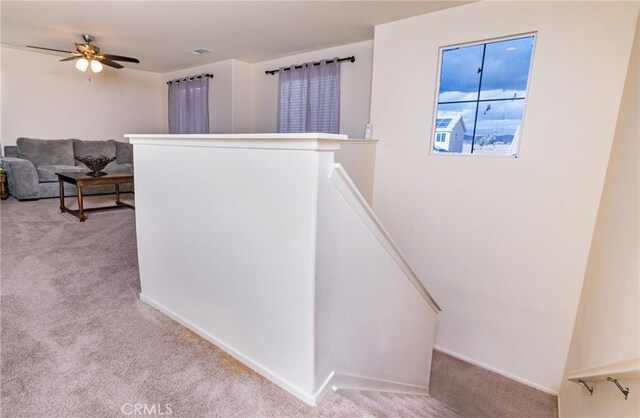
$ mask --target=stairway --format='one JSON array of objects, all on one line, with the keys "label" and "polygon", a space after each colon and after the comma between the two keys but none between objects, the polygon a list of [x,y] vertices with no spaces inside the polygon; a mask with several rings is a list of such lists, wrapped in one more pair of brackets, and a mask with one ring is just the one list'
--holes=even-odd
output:
[{"label": "stairway", "polygon": [[429,396],[409,395],[381,392],[376,392],[339,389],[331,397],[335,399],[336,396],[349,401],[354,404],[361,416],[370,417],[417,417],[450,418],[461,418],[462,416],[449,406]]}]

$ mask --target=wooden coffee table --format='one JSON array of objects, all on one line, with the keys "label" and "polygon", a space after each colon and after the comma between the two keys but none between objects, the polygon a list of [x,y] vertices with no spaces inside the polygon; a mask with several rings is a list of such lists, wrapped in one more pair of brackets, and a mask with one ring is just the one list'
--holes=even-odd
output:
[{"label": "wooden coffee table", "polygon": [[[85,173],[73,172],[60,172],[55,174],[58,176],[60,192],[60,209],[62,213],[67,212],[79,218],[80,222],[84,222],[87,218],[84,212],[118,209],[128,208],[135,209],[134,206],[120,201],[120,194],[119,185],[125,183],[133,183],[134,179],[133,174],[127,173],[119,173],[109,174],[99,177],[90,176]],[[87,186],[102,185],[111,185],[115,185],[116,196],[115,205],[90,208],[84,208],[83,199],[83,187]],[[65,182],[75,185],[78,190],[78,210],[73,210],[65,206],[64,185]]]}]

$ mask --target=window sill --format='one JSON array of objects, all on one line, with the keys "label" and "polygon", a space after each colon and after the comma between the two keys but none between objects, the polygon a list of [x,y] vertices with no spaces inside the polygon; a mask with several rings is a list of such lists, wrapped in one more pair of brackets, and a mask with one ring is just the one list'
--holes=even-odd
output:
[{"label": "window sill", "polygon": [[458,157],[462,157],[485,158],[516,159],[519,157],[517,154],[513,155],[502,155],[480,154],[472,154],[450,153],[438,153],[433,151],[429,153],[431,156]]}]

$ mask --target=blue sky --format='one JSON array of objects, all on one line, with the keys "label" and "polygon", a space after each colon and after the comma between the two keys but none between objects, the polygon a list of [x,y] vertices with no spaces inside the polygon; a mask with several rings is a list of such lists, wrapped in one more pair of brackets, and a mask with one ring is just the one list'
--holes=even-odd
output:
[{"label": "blue sky", "polygon": [[[533,37],[528,37],[496,42],[487,44],[484,65],[482,85],[480,99],[524,97],[526,89],[532,53]],[[478,71],[482,64],[483,45],[443,50],[439,97],[438,101],[476,100],[480,75]],[[476,135],[494,134],[498,135],[513,134],[521,122],[524,100],[481,102],[478,114],[478,125]],[[451,104],[438,106],[438,117],[461,113],[467,126],[467,135],[472,134],[475,112],[475,104]]]},{"label": "blue sky", "polygon": [[[532,37],[528,37],[487,44],[482,90],[495,90],[499,89],[518,90],[526,90],[527,81],[533,43]],[[483,45],[474,45],[476,46],[465,47],[443,51],[440,85],[440,93],[451,91],[468,92],[477,92],[479,79],[479,75],[477,71],[481,66],[482,60]]]}]

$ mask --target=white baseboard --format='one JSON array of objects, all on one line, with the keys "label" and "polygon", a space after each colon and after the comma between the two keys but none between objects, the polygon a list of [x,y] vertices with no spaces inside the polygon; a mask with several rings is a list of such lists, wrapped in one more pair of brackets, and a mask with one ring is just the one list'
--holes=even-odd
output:
[{"label": "white baseboard", "polygon": [[248,357],[224,342],[193,324],[179,315],[152,299],[140,293],[139,298],[144,302],[163,313],[169,317],[218,347],[239,361],[304,402],[311,406],[317,406],[316,395],[305,392],[254,360]]},{"label": "white baseboard", "polygon": [[315,404],[318,405],[326,395],[333,386],[333,381],[336,374],[332,371],[323,382],[315,393]]},{"label": "white baseboard", "polygon": [[446,354],[474,365],[488,370],[533,388],[558,397],[558,392],[549,388],[545,387],[529,381],[525,379],[515,376],[509,373],[475,360],[451,351],[447,349],[434,345],[434,349],[442,352]]},{"label": "white baseboard", "polygon": [[425,396],[429,394],[428,386],[422,386],[363,376],[337,372],[332,372],[321,388],[318,392],[318,398],[324,395],[329,388],[336,390],[342,389],[347,390],[360,390],[365,391],[388,392],[400,394],[417,395],[421,395]]},{"label": "white baseboard", "polygon": [[139,297],[144,302],[218,347],[239,361],[307,404],[315,407],[326,395],[330,389],[363,390],[418,395],[428,395],[428,387],[403,383],[387,380],[336,372],[330,373],[315,393],[308,393],[300,389],[258,362],[253,360],[219,339],[152,299],[141,293]]}]

